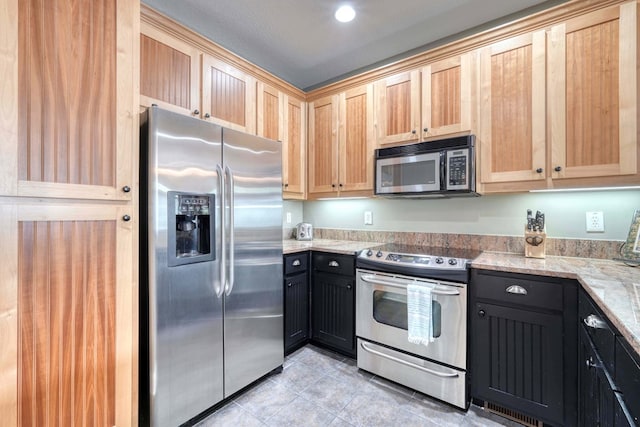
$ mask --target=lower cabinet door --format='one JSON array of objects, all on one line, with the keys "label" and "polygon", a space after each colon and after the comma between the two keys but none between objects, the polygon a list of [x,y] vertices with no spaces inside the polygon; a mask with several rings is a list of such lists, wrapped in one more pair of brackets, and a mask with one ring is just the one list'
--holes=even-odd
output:
[{"label": "lower cabinet door", "polygon": [[499,404],[555,425],[563,424],[563,320],[562,316],[483,303],[476,303],[472,314],[472,395],[477,398]]},{"label": "lower cabinet door", "polygon": [[308,287],[307,272],[299,274],[285,277],[284,283],[285,305],[284,321],[285,325],[284,344],[286,353],[302,342],[308,339],[309,331],[309,291]]},{"label": "lower cabinet door", "polygon": [[312,288],[312,328],[313,340],[325,344],[350,355],[355,356],[355,296],[354,277],[331,274],[319,272],[314,272]]}]

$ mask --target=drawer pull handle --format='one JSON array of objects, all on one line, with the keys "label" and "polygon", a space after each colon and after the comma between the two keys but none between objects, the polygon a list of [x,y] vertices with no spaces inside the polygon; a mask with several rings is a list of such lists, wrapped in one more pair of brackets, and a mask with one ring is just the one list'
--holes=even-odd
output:
[{"label": "drawer pull handle", "polygon": [[292,263],[292,266],[296,267],[301,265],[301,261],[299,259],[295,259]]},{"label": "drawer pull handle", "polygon": [[333,260],[328,263],[328,265],[331,267],[339,267],[340,265],[337,261]]},{"label": "drawer pull handle", "polygon": [[363,342],[360,343],[362,349],[368,352],[383,358],[391,360],[395,362],[424,372],[433,375],[444,378],[455,378],[459,377],[459,374],[454,372],[450,373],[446,372],[441,372],[426,368],[415,364],[410,362],[381,352],[369,347]]},{"label": "drawer pull handle", "polygon": [[522,295],[527,295],[528,291],[523,287],[518,285],[512,285],[506,288],[507,293]]},{"label": "drawer pull handle", "polygon": [[584,324],[589,327],[595,329],[608,329],[607,324],[595,314],[591,314],[584,319]]}]

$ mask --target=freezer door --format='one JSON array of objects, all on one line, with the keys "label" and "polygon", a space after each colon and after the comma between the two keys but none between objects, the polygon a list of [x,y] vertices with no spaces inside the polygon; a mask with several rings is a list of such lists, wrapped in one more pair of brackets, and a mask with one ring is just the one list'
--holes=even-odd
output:
[{"label": "freezer door", "polygon": [[[221,128],[206,122],[152,107],[148,114],[149,133],[147,154],[148,196],[149,304],[149,387],[150,425],[155,426],[178,426],[223,399],[223,289],[220,281],[221,235],[220,177],[216,165],[221,163]],[[200,225],[195,216],[183,215],[176,221],[176,214],[182,209],[188,212],[191,204],[204,202],[211,200],[211,207],[198,207],[200,213],[209,213],[207,220],[212,229],[211,237],[216,236],[209,253],[176,263],[176,250],[181,257],[185,252],[168,243],[175,238],[176,226],[183,234]],[[183,225],[186,217],[192,219],[188,226]]]},{"label": "freezer door", "polygon": [[282,214],[281,143],[268,140],[224,128],[223,133],[223,154],[225,169],[227,224],[226,238],[228,270],[225,286],[225,320],[224,324],[225,356],[225,397],[230,395],[279,366],[283,364],[283,301],[282,278]]}]

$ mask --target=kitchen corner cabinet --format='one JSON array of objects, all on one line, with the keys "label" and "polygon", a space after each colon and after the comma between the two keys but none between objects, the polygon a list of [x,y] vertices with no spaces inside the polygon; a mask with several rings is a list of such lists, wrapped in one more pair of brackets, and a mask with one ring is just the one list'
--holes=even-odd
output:
[{"label": "kitchen corner cabinet", "polygon": [[309,289],[308,252],[284,255],[284,348],[285,356],[306,343],[309,338]]},{"label": "kitchen corner cabinet", "polygon": [[373,157],[374,145],[373,118],[373,84],[368,84],[328,97],[309,103],[309,137],[309,198],[320,197],[358,196],[371,195],[373,191]]},{"label": "kitchen corner cabinet", "polygon": [[546,118],[545,114],[546,102],[546,70],[545,65],[546,35],[543,30],[508,39],[483,48],[480,52],[480,101],[478,142],[480,147],[480,171],[482,183],[493,183],[525,181],[541,181],[541,186],[546,186],[546,148]]},{"label": "kitchen corner cabinet", "polygon": [[0,74],[2,78],[0,126],[0,196],[0,214],[0,250],[4,257],[0,267],[0,421],[3,426],[31,425],[38,426],[76,425],[137,426],[137,347],[138,317],[136,232],[137,227],[138,93],[139,1],[78,0],[72,1],[0,0]]},{"label": "kitchen corner cabinet", "polygon": [[355,357],[355,261],[354,256],[328,253],[312,252],[312,287],[311,291],[312,307],[312,341],[328,347],[351,357]]},{"label": "kitchen corner cabinet", "polygon": [[471,292],[470,307],[471,344],[470,348],[472,396],[551,424],[570,426],[576,425],[577,330],[576,326],[577,306],[577,282],[552,278],[472,269],[470,285]]},{"label": "kitchen corner cabinet", "polygon": [[203,118],[228,128],[256,135],[256,80],[251,76],[219,59],[207,54],[202,54],[202,110]]},{"label": "kitchen corner cabinet", "polygon": [[155,104],[164,109],[187,115],[200,116],[200,51],[194,47],[152,26],[143,19],[141,23],[140,36],[140,105],[147,107]]},{"label": "kitchen corner cabinet", "polygon": [[550,176],[555,180],[570,178],[585,178],[636,174],[638,170],[638,97],[637,84],[638,36],[638,5],[636,0],[575,18],[553,27],[550,32],[549,41],[548,85],[549,93],[549,120],[552,151]]}]

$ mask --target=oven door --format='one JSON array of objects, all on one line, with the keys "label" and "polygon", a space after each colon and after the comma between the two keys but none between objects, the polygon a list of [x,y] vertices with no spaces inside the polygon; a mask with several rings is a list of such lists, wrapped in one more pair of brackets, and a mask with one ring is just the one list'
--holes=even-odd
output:
[{"label": "oven door", "polygon": [[[399,275],[382,273],[358,269],[357,274],[356,307],[356,336],[462,369],[466,369],[467,293],[466,285],[454,283],[422,279]],[[432,292],[432,312],[434,336],[435,340],[427,345],[415,344],[408,341],[407,319],[407,285],[414,282],[436,283],[437,285]]]},{"label": "oven door", "polygon": [[434,152],[410,156],[385,158],[376,160],[376,194],[407,193],[417,193],[439,191],[441,190],[440,174],[440,152]]}]

